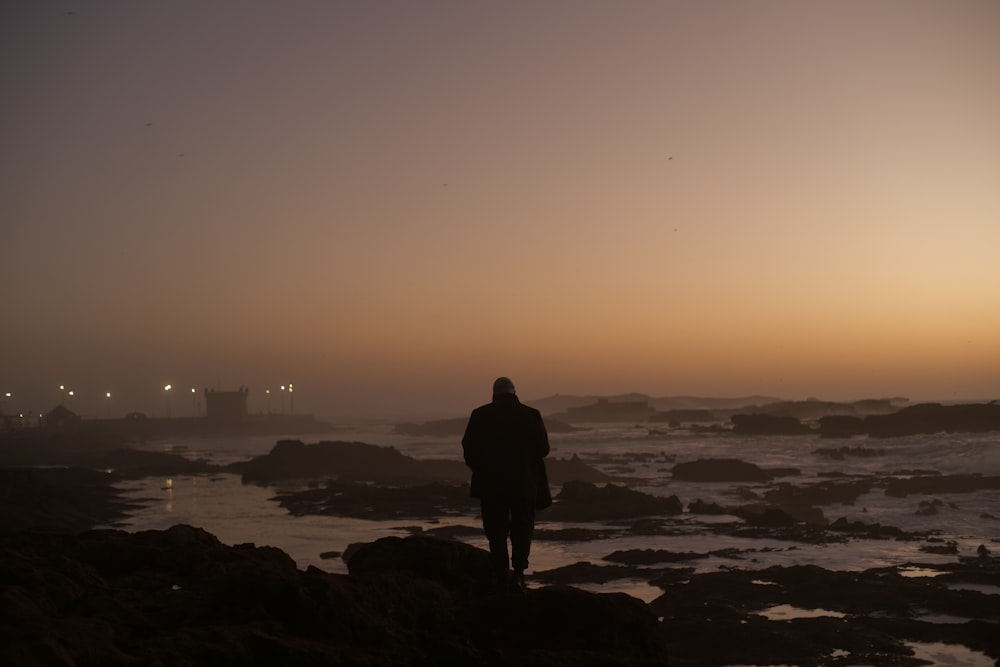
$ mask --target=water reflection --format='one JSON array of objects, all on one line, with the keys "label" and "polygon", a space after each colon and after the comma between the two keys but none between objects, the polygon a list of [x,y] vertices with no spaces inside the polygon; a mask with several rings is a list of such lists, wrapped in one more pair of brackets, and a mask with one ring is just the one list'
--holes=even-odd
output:
[{"label": "water reflection", "polygon": [[920,659],[938,667],[994,667],[994,661],[983,653],[974,651],[964,646],[955,644],[908,642],[904,644],[914,651],[914,658]]},{"label": "water reflection", "polygon": [[780,621],[799,619],[824,617],[843,618],[847,615],[842,613],[818,608],[816,609],[805,609],[786,604],[772,606],[756,613],[763,616],[769,620]]}]

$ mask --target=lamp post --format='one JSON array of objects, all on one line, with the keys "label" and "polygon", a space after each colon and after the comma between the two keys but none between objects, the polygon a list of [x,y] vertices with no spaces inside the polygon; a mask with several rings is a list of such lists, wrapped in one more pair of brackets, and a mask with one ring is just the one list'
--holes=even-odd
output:
[{"label": "lamp post", "polygon": [[270,405],[270,394],[271,392],[269,388],[265,388],[266,410],[266,412],[269,416],[271,412]]},{"label": "lamp post", "polygon": [[170,391],[172,388],[172,384],[165,384],[164,388],[166,399],[166,418],[170,419],[171,415],[170,404]]},{"label": "lamp post", "polygon": [[280,388],[281,393],[282,391],[281,404],[281,413],[284,414],[285,412],[285,395],[284,393],[286,389],[286,385],[281,385]]},{"label": "lamp post", "polygon": [[110,419],[111,417],[111,397],[112,395],[110,391],[104,393],[107,400],[107,418]]},{"label": "lamp post", "polygon": [[294,416],[294,400],[293,385],[290,383],[288,386],[289,397],[290,407],[290,414]]},{"label": "lamp post", "polygon": [[192,387],[191,391],[192,397],[192,417],[197,417],[197,396],[196,389]]},{"label": "lamp post", "polygon": [[1,403],[0,406],[0,414],[1,416],[4,412],[4,405],[6,405],[9,401],[9,400],[12,396],[12,392],[7,391],[9,392],[5,392],[4,396],[5,400],[2,405]]}]

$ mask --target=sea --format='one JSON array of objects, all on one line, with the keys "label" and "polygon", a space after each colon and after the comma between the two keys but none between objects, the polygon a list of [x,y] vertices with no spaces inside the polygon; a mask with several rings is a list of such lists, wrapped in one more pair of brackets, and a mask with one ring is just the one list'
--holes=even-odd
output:
[{"label": "sea", "polygon": [[[711,458],[736,458],[767,469],[795,468],[800,474],[782,480],[798,485],[830,479],[831,474],[861,477],[929,471],[945,474],[1000,475],[1000,432],[977,434],[939,434],[884,438],[822,439],[815,435],[777,436],[741,436],[726,432],[694,432],[681,429],[653,430],[639,424],[592,424],[571,433],[550,433],[551,458],[575,457],[638,490],[658,496],[677,495],[685,508],[670,533],[575,542],[535,540],[528,574],[582,562],[601,564],[604,557],[618,550],[647,549],[705,553],[728,549],[753,550],[752,557],[734,561],[715,556],[683,563],[705,573],[723,567],[762,569],[775,565],[813,564],[830,570],[853,571],[906,564],[907,576],[931,576],[922,566],[956,561],[956,554],[925,552],[926,540],[851,539],[843,543],[816,544],[721,536],[704,528],[712,521],[733,522],[734,516],[691,515],[686,509],[695,499],[726,506],[743,504],[735,495],[737,486],[763,491],[767,484],[686,482],[672,479],[670,469],[675,463]],[[333,573],[347,573],[344,561],[329,554],[341,553],[350,545],[393,535],[404,536],[417,529],[480,525],[476,515],[443,517],[424,521],[373,521],[331,516],[291,516],[273,500],[279,491],[302,488],[245,484],[233,473],[137,479],[122,486],[126,497],[138,506],[119,527],[131,531],[167,528],[179,523],[203,528],[228,545],[247,543],[277,547],[289,554],[302,569],[311,566]],[[886,525],[933,536],[934,545],[953,543],[958,556],[975,556],[981,544],[994,553],[1000,552],[1000,491],[889,497],[878,487],[852,503],[821,506],[826,518]],[[393,423],[338,423],[333,433],[310,437],[286,436],[306,443],[339,440],[393,447],[412,458],[462,460],[460,437],[414,437],[395,433]],[[140,444],[140,448],[204,459],[222,465],[266,454],[282,436],[168,438]],[[986,656],[957,646],[925,645],[912,648],[936,665],[993,665]],[[584,584],[579,587],[598,592],[623,592],[649,602],[664,592],[643,580],[617,580],[604,584]],[[818,454],[816,450],[844,448],[876,451],[875,455],[834,458]],[[537,529],[595,525],[548,522],[543,511],[538,513]],[[487,549],[485,537],[475,534],[462,540]],[[918,512],[920,501],[937,501],[933,512]],[[985,586],[983,592],[997,595],[1000,609],[1000,587]],[[785,610],[786,614],[810,614],[809,610]]]}]

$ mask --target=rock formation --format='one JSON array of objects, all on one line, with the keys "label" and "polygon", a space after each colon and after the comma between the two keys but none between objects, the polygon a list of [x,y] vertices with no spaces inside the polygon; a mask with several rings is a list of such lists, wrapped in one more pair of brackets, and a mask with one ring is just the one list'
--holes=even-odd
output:
[{"label": "rock formation", "polygon": [[667,664],[661,625],[645,603],[622,594],[598,594],[565,587],[549,587],[518,595],[491,591],[486,584],[490,575],[489,554],[463,543],[424,537],[388,538],[350,550],[349,575],[329,574],[314,568],[302,572],[282,550],[249,544],[226,546],[202,529],[179,525],[167,530],[130,533],[112,530],[89,531],[81,534],[0,533],[0,567],[4,585],[0,600],[0,662],[7,667],[50,665],[215,665],[274,666],[437,665],[650,666]]}]

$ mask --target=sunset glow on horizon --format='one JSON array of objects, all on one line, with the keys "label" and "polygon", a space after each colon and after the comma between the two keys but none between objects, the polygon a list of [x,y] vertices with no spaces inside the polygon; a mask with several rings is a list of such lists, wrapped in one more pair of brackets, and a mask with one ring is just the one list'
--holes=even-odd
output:
[{"label": "sunset glow on horizon", "polygon": [[93,392],[91,414],[117,410],[163,411],[163,386],[250,388],[252,409],[264,410],[265,388],[294,381],[296,408],[322,415],[460,415],[487,399],[493,377],[510,375],[524,401],[553,394],[746,395],[843,400],[896,396],[919,400],[1000,399],[1000,3],[990,1],[758,2],[215,2],[136,3],[101,0],[87,3],[11,2],[1,8],[4,157],[0,163],[0,283],[5,313],[0,331],[0,391],[13,393],[3,408],[47,410],[60,401],[59,384]]}]

